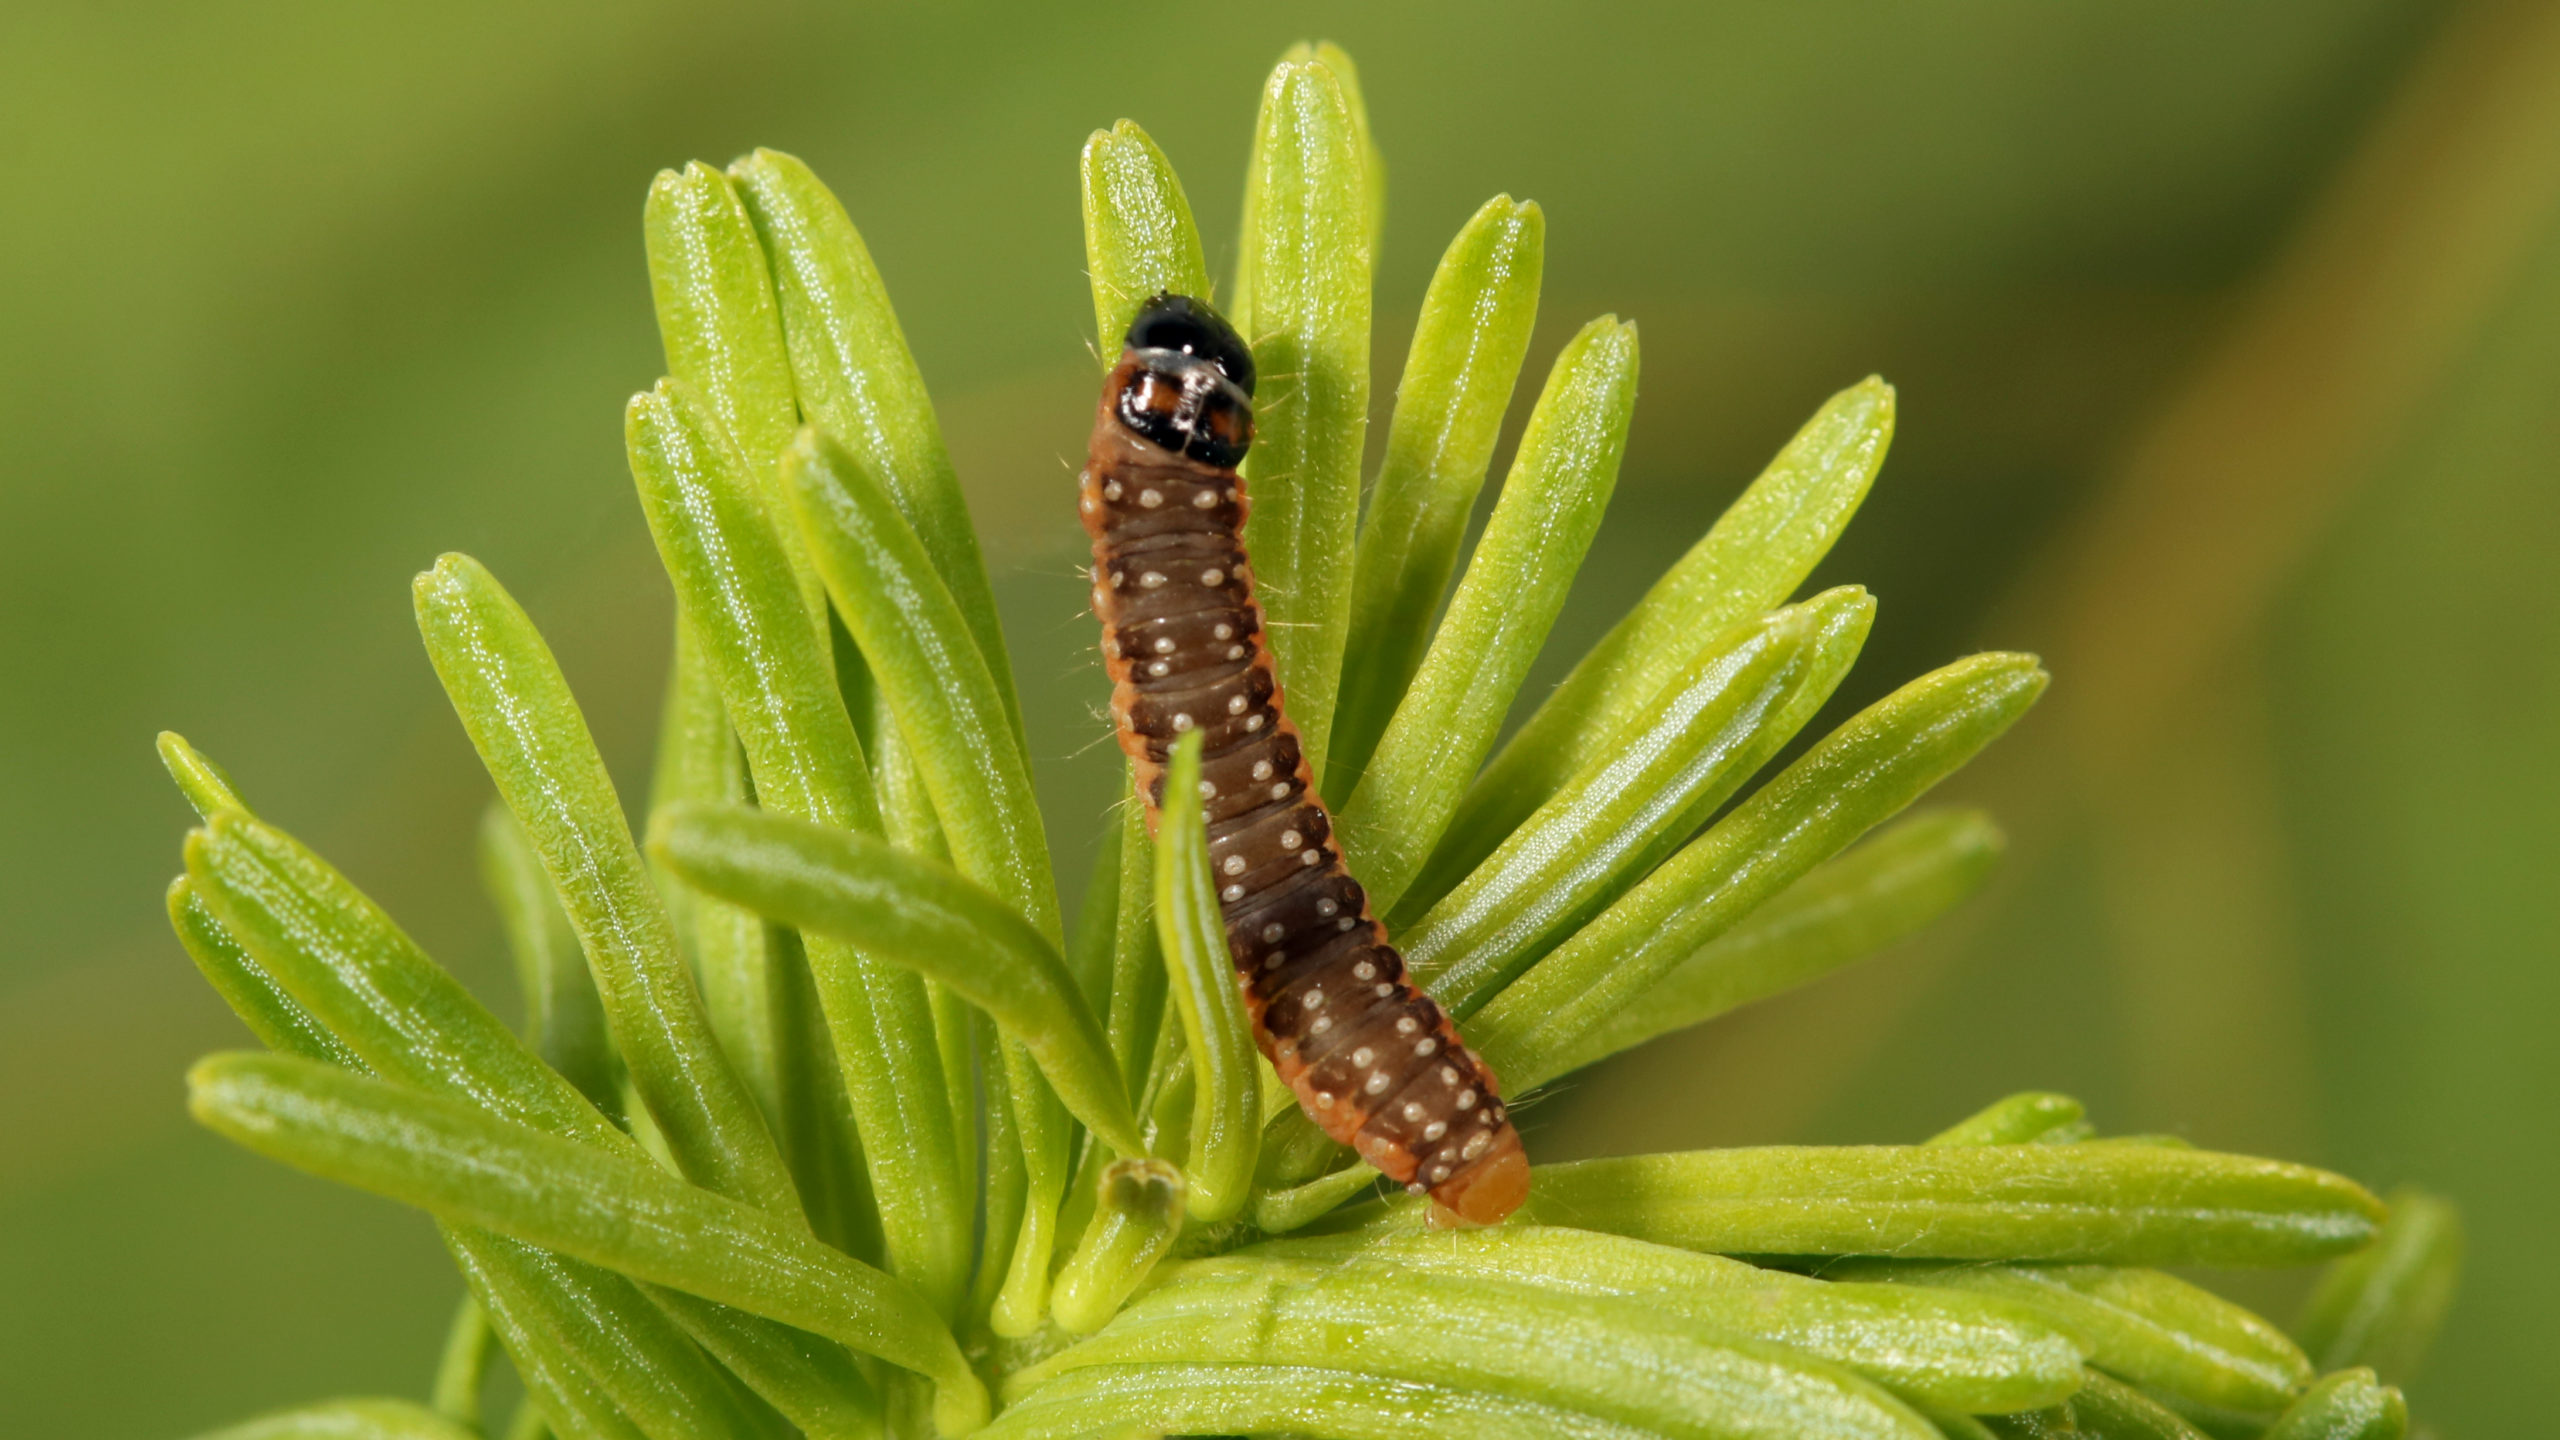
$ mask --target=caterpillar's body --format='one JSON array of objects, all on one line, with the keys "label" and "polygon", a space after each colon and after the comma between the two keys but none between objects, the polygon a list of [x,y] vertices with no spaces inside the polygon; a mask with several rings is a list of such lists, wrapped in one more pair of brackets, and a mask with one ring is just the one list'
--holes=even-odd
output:
[{"label": "caterpillar's body", "polygon": [[1247,501],[1235,467],[1251,440],[1252,359],[1240,337],[1201,302],[1161,294],[1143,307],[1102,390],[1079,506],[1095,552],[1093,607],[1102,622],[1118,732],[1154,821],[1171,743],[1186,729],[1204,732],[1202,797],[1227,940],[1259,1044],[1313,1121],[1389,1177],[1467,1223],[1495,1223],[1526,1196],[1530,1170],[1490,1070],[1466,1047],[1444,1011],[1415,987],[1344,864],[1279,694],[1241,540]]}]

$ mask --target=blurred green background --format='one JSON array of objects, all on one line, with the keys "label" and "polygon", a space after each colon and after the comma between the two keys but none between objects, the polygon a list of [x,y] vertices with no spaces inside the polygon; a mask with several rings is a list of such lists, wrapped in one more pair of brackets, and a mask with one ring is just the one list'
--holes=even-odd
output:
[{"label": "blurred green background", "polygon": [[[2479,1264],[2416,1402],[2456,1436],[2529,1428],[2560,1270],[2547,1222],[2560,1187],[2560,586],[2560,6],[2367,0],[1961,0],[1908,8],[1825,0],[1787,5],[1146,7],[31,5],[0,10],[0,794],[0,1432],[154,1438],[326,1392],[422,1392],[456,1284],[422,1218],[254,1160],[186,1124],[178,1077],[192,1056],[242,1039],[168,937],[158,903],[188,817],[150,754],[155,729],[182,729],[501,1004],[504,972],[469,857],[486,785],[413,640],[405,579],[444,548],[478,554],[535,610],[631,790],[645,772],[670,604],[620,466],[619,403],[658,372],[636,221],[656,168],[769,143],[810,159],[864,227],[938,402],[996,573],[1071,895],[1113,779],[1067,493],[1093,383],[1073,158],[1089,129],[1137,117],[1180,166],[1223,269],[1259,76],[1290,40],[1329,35],[1359,59],[1390,174],[1377,355],[1383,397],[1440,245],[1495,190],[1540,199],[1551,216],[1543,355],[1603,309],[1642,321],[1645,394],[1614,512],[1553,650],[1569,656],[1689,541],[1826,393],[1875,370],[1902,387],[1902,433],[1873,501],[1819,580],[1866,582],[1884,610],[1848,704],[1971,647],[2041,648],[2057,676],[2051,700],[1951,792],[1996,808],[2014,845],[1994,892],[1895,956],[1619,1062],[1542,1107],[1549,1154],[1766,1140],[1910,1139],[2011,1088],[2077,1091],[2110,1129],[2166,1131],[2451,1191],[2469,1210]],[[2286,1314],[2297,1282],[2244,1276],[2237,1291]]]}]

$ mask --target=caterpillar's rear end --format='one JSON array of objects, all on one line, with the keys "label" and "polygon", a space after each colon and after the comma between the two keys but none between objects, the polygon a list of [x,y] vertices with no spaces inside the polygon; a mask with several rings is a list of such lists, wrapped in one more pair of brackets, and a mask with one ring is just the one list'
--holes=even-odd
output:
[{"label": "caterpillar's rear end", "polygon": [[1237,466],[1252,440],[1253,359],[1239,336],[1202,301],[1160,294],[1142,308],[1103,387],[1079,506],[1095,552],[1093,607],[1102,622],[1118,730],[1154,822],[1171,744],[1186,729],[1204,732],[1202,802],[1229,947],[1259,1044],[1312,1120],[1392,1179],[1435,1200],[1435,1220],[1497,1223],[1526,1197],[1530,1170],[1490,1070],[1466,1047],[1446,1014],[1414,986],[1344,863],[1277,687],[1241,539],[1247,504]]}]

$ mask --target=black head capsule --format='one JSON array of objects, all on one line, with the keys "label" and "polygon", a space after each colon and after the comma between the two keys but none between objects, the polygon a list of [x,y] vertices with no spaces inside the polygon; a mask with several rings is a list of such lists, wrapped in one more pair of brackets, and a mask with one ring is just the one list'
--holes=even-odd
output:
[{"label": "black head capsule", "polygon": [[1240,335],[1204,301],[1169,292],[1159,292],[1142,306],[1124,340],[1129,349],[1168,350],[1213,362],[1248,398],[1254,394],[1256,381],[1252,353]]},{"label": "black head capsule", "polygon": [[1203,301],[1169,293],[1156,295],[1142,307],[1128,333],[1116,409],[1122,423],[1154,443],[1218,468],[1231,468],[1241,460],[1253,440],[1251,398],[1255,377],[1250,350],[1234,329]]}]

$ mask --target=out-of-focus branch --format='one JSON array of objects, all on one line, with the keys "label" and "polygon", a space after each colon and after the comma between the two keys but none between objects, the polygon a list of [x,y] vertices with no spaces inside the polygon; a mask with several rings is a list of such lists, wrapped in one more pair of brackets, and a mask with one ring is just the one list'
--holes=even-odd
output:
[{"label": "out-of-focus branch", "polygon": [[[2042,652],[2058,677],[2049,715],[2020,733],[2065,746],[2089,780],[2121,778],[2159,739],[2166,711],[2202,683],[2252,630],[2345,501],[2393,450],[2560,211],[2560,9],[2536,0],[2489,0],[2456,14],[2206,358],[2172,394],[2077,521],[1990,619],[1983,632]],[[2050,796],[2051,759],[2013,743],[1988,768]],[[2001,794],[1997,814],[2025,839],[2027,794]]]}]

